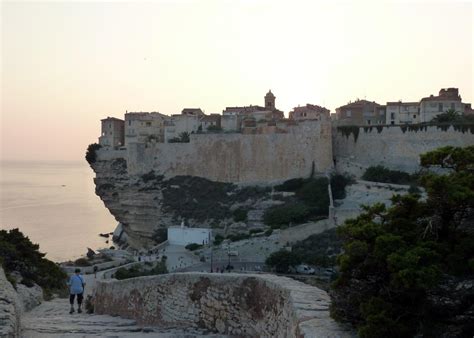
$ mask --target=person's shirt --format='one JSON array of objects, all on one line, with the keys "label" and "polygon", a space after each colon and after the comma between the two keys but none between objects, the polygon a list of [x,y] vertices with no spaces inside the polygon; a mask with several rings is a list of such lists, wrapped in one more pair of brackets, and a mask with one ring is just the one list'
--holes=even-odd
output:
[{"label": "person's shirt", "polygon": [[71,294],[78,294],[83,293],[84,289],[83,290],[83,285],[85,284],[82,276],[74,274],[74,275],[71,276],[69,281],[70,291]]}]

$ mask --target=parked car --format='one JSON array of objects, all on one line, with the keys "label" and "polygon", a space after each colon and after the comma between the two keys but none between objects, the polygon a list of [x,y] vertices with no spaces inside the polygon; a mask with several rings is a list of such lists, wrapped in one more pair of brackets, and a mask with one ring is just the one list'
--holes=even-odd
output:
[{"label": "parked car", "polygon": [[305,264],[301,264],[297,266],[296,267],[296,273],[303,274],[315,274],[315,270],[307,265]]}]

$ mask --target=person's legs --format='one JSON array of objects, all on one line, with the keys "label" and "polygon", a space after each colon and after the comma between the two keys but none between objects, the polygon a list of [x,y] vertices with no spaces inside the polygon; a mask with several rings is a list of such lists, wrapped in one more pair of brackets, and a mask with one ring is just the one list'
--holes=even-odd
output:
[{"label": "person's legs", "polygon": [[79,294],[77,296],[78,309],[78,313],[81,313],[82,312],[81,308],[83,299],[83,293]]},{"label": "person's legs", "polygon": [[75,294],[70,294],[70,299],[69,297],[71,307],[70,312],[71,315],[74,311],[74,302]]}]

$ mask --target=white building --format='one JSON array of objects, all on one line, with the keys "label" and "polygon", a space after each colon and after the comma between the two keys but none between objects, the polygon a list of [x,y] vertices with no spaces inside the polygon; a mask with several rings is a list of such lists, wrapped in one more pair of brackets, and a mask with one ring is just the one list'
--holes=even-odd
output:
[{"label": "white building", "polygon": [[167,121],[164,130],[164,141],[168,143],[170,139],[177,138],[184,132],[190,133],[197,132],[200,125],[200,115],[189,115],[175,114],[170,117],[169,121]]},{"label": "white building", "polygon": [[157,142],[164,142],[164,127],[165,121],[170,120],[169,116],[155,112],[131,112],[125,114],[125,146],[131,143],[140,142],[145,142],[153,140]]},{"label": "white building", "polygon": [[112,117],[108,117],[101,120],[101,135],[99,138],[99,144],[103,147],[119,147],[124,145],[124,121],[120,119]]},{"label": "white building", "polygon": [[420,100],[420,122],[429,122],[438,115],[447,111],[451,109],[461,114],[465,113],[466,104],[462,103],[458,88],[449,88],[445,89],[441,89],[438,96],[431,95]]},{"label": "white building", "polygon": [[410,124],[419,123],[420,121],[420,106],[418,102],[405,102],[400,101],[396,102],[387,102],[386,107],[386,125]]},{"label": "white building", "polygon": [[168,235],[168,241],[170,245],[178,245],[185,246],[194,243],[202,245],[210,244],[212,239],[212,230],[207,228],[192,228],[186,227],[182,224],[181,226],[169,227],[167,231]]}]

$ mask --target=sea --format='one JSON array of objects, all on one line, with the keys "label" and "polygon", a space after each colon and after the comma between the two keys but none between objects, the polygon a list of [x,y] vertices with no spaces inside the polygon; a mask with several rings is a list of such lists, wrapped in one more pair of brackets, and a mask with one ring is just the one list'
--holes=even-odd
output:
[{"label": "sea", "polygon": [[108,233],[114,230],[117,223],[99,197],[95,195],[93,179],[95,175],[86,162],[23,162],[1,161],[0,166],[0,229],[7,229],[18,228],[34,243],[39,244],[41,252],[45,252],[48,259],[59,262],[78,258],[85,255],[88,247],[94,250],[109,247],[113,245],[111,238],[109,243],[98,233]]}]

